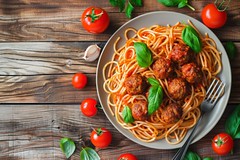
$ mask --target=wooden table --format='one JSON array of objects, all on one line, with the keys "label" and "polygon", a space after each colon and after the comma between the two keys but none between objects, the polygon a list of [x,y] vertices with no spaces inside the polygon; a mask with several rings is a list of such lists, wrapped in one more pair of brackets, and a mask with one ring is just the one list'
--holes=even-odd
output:
[{"label": "wooden table", "polygon": [[[63,137],[70,137],[75,141],[78,147],[71,159],[79,159],[80,146],[78,143],[81,136],[89,144],[89,136],[93,127],[106,127],[113,133],[113,140],[110,146],[106,149],[96,149],[98,153],[103,160],[115,160],[121,153],[130,152],[136,155],[139,160],[145,160],[170,159],[175,154],[177,150],[160,150],[147,148],[139,145],[126,138],[113,127],[106,117],[102,110],[93,118],[84,117],[78,108],[83,99],[90,97],[97,99],[95,77],[97,61],[89,63],[83,59],[84,50],[91,44],[97,44],[103,47],[111,35],[122,25],[129,20],[124,13],[119,13],[119,9],[111,6],[107,0],[90,0],[86,1],[80,0],[54,0],[50,1],[44,0],[0,0],[0,96],[0,159],[5,160],[26,159],[33,160],[37,159],[41,160],[52,159],[66,159],[59,147],[59,140]],[[190,150],[196,152],[202,157],[212,157],[215,159],[240,159],[240,140],[235,141],[234,154],[221,157],[215,154],[211,148],[211,139],[218,133],[224,131],[224,124],[226,119],[240,101],[239,93],[240,91],[240,53],[231,62],[233,79],[230,100],[225,112],[218,124],[214,127],[212,131],[199,141],[190,146]],[[83,28],[79,19],[84,9],[90,6],[98,6],[104,8],[109,14],[111,23],[108,29],[105,33],[97,35],[86,32]],[[219,29],[212,30],[222,42],[233,41],[240,52],[240,1],[233,0],[228,10],[228,20],[225,26]],[[190,1],[191,5],[197,10],[193,11],[186,7],[182,9],[165,7],[157,2],[157,0],[151,1],[144,1],[144,7],[138,7],[134,10],[133,17],[152,11],[168,10],[186,14],[195,18],[201,21],[201,11],[204,6],[212,1],[208,0]],[[74,89],[71,84],[72,75],[77,72],[82,72],[86,74],[88,78],[88,84],[84,89],[80,90]]]}]

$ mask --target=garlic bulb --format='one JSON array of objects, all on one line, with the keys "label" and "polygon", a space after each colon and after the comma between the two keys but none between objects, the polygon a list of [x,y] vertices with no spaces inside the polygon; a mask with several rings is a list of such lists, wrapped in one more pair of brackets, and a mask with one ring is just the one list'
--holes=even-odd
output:
[{"label": "garlic bulb", "polygon": [[101,48],[99,47],[95,44],[96,45],[92,45],[88,46],[88,47],[85,51],[83,58],[87,61],[90,62],[94,61],[99,57]]}]

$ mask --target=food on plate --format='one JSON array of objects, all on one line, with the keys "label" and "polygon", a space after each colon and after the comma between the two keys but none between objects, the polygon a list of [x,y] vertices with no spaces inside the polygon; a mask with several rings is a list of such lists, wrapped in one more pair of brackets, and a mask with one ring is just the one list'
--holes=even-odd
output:
[{"label": "food on plate", "polygon": [[[195,26],[189,21],[188,25],[179,22],[172,26],[168,25],[167,26],[155,25],[139,29],[129,28],[125,29],[125,39],[123,46],[119,46],[120,38],[117,38],[114,44],[114,53],[108,53],[112,56],[112,60],[106,63],[103,69],[104,82],[103,87],[108,96],[108,106],[113,116],[115,116],[117,122],[124,128],[128,130],[136,137],[142,141],[149,142],[165,138],[168,143],[172,144],[176,144],[182,141],[188,130],[192,128],[196,123],[200,116],[201,112],[199,107],[205,96],[206,90],[212,81],[222,69],[221,58],[221,54],[217,49],[215,42],[207,34],[201,35]],[[188,38],[192,38],[193,45],[187,45],[192,42]]]},{"label": "food on plate", "polygon": [[97,34],[101,33],[105,31],[109,25],[110,21],[108,14],[104,9],[97,7],[90,7],[86,9],[85,9],[83,13],[82,12],[81,21],[83,26],[87,31],[91,33],[95,33]]},{"label": "food on plate", "polygon": [[213,29],[222,27],[226,22],[227,20],[227,16],[226,9],[227,5],[225,8],[221,8],[222,6],[222,4],[211,3],[207,5],[203,8],[201,15],[202,20],[205,25]]},{"label": "food on plate", "polygon": [[98,110],[97,107],[97,101],[95,99],[91,98],[87,98],[83,100],[80,106],[80,109],[83,114],[88,117],[92,117],[96,115]]},{"label": "food on plate", "polygon": [[87,76],[85,74],[81,73],[76,73],[72,78],[72,83],[73,87],[78,88],[76,89],[81,89],[85,87],[87,83]]},{"label": "food on plate", "polygon": [[98,129],[94,129],[91,133],[90,139],[92,143],[95,147],[101,148],[105,148],[110,145],[110,144],[112,140],[112,135],[110,131],[105,128],[96,128]]},{"label": "food on plate", "polygon": [[217,134],[213,139],[212,142],[212,147],[215,153],[217,153],[219,155],[226,155],[232,151],[233,147],[233,140],[231,136],[229,134],[225,133],[221,133]]},{"label": "food on plate", "polygon": [[137,160],[137,157],[134,155],[130,153],[123,153],[125,154],[121,154],[118,158],[118,160]]}]

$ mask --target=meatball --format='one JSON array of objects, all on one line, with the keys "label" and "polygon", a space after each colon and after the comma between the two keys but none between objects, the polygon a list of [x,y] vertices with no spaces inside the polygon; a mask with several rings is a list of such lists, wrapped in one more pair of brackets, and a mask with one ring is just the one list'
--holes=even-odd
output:
[{"label": "meatball", "polygon": [[169,124],[172,123],[176,122],[181,118],[182,114],[182,110],[181,106],[175,103],[171,103],[169,104],[165,107],[161,108],[161,119],[164,121]]},{"label": "meatball", "polygon": [[170,51],[170,56],[171,60],[180,65],[182,65],[188,62],[191,56],[191,53],[189,49],[189,46],[185,45],[186,44],[174,43],[174,45],[171,52]]},{"label": "meatball", "polygon": [[147,119],[147,115],[148,107],[147,109],[148,104],[147,101],[143,100],[138,100],[140,101],[135,102],[132,107],[132,115],[135,120],[139,120],[142,121]]},{"label": "meatball", "polygon": [[160,57],[159,59],[154,62],[153,67],[153,71],[156,77],[160,79],[164,79],[169,77],[169,75],[173,72],[172,65],[170,60],[163,57]]},{"label": "meatball", "polygon": [[181,69],[182,70],[182,74],[183,78],[185,78],[187,82],[191,83],[191,84],[200,82],[202,78],[202,73],[201,75],[200,68],[194,63],[190,63],[183,65]]},{"label": "meatball", "polygon": [[125,86],[128,93],[129,94],[134,95],[141,94],[145,92],[147,88],[147,83],[145,79],[139,74],[134,74],[132,75],[125,80],[124,85]]},{"label": "meatball", "polygon": [[186,81],[182,78],[176,78],[172,79],[169,83],[168,88],[168,92],[170,97],[175,100],[181,100],[186,96],[187,90],[187,86]]}]

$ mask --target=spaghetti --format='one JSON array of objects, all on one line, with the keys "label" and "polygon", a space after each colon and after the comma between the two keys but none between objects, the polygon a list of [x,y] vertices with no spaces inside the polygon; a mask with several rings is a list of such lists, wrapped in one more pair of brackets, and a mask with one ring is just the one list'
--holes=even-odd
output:
[{"label": "spaghetti", "polygon": [[[202,44],[202,49],[198,54],[194,53],[194,61],[199,66],[202,77],[201,81],[197,85],[195,84],[188,83],[189,88],[188,93],[181,101],[180,106],[182,112],[180,118],[175,121],[166,122],[163,117],[162,106],[168,106],[166,105],[179,101],[172,98],[169,92],[170,83],[169,78],[158,78],[154,72],[152,65],[145,68],[139,66],[136,59],[136,52],[134,46],[134,42],[141,42],[145,43],[152,53],[153,61],[155,61],[161,57],[171,59],[170,55],[173,50],[174,44],[185,44],[181,36],[182,32],[186,25],[178,22],[178,23],[172,26],[166,26],[154,25],[148,28],[142,28],[138,30],[131,28],[126,29],[125,36],[126,41],[124,45],[119,48],[116,47],[120,39],[119,37],[114,44],[114,53],[111,60],[105,65],[103,70],[104,78],[104,89],[108,94],[108,104],[113,116],[115,116],[118,123],[124,128],[128,130],[136,137],[142,141],[147,142],[151,142],[156,140],[165,138],[168,143],[172,144],[176,144],[182,141],[188,130],[194,126],[200,116],[201,112],[199,107],[204,98],[206,93],[206,89],[209,85],[211,81],[221,70],[221,53],[216,49],[216,45],[213,39],[211,39],[208,35],[202,36],[200,34],[190,21],[188,22],[199,34]],[[123,118],[122,113],[125,106],[133,106],[136,101],[148,101],[147,94],[129,94],[125,85],[124,84],[127,78],[134,74],[139,74],[143,77],[157,79],[163,90],[164,96],[161,106],[153,114],[149,115],[147,119],[141,120],[136,120],[131,123],[126,123]],[[171,69],[174,70],[174,76],[177,78],[183,76],[179,68],[176,67]],[[134,36],[128,38],[129,32],[134,32]]]}]

